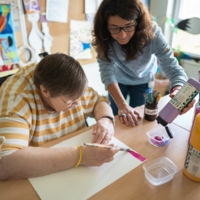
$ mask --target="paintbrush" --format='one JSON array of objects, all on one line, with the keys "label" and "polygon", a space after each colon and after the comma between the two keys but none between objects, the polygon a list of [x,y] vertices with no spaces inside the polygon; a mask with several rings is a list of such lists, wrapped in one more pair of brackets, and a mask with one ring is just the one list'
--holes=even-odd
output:
[{"label": "paintbrush", "polygon": [[84,143],[85,146],[95,147],[108,148],[108,149],[117,148],[120,150],[118,151],[124,151],[129,152],[132,150],[128,148],[118,147],[106,145],[95,143]]},{"label": "paintbrush", "polygon": [[144,161],[147,159],[138,153],[132,150],[132,149],[120,147],[112,146],[105,145],[96,143],[84,143],[85,146],[94,147],[109,148],[107,149],[117,148],[120,150],[118,151],[123,151],[128,152],[133,156],[139,160],[143,162]]}]

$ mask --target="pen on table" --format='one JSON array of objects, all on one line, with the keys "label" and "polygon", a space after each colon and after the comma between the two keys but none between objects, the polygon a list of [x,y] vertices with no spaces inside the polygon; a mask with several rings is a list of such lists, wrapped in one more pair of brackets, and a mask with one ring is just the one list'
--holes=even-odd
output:
[{"label": "pen on table", "polygon": [[101,144],[93,143],[84,143],[85,146],[94,147],[109,148],[107,149],[118,148],[120,152],[121,151],[124,151],[129,152],[130,150],[131,149],[121,147],[111,146]]}]

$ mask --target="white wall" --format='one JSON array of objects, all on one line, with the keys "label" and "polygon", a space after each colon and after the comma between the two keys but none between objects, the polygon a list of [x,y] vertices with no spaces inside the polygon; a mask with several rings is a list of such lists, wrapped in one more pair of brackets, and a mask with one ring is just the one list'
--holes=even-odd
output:
[{"label": "white wall", "polygon": [[90,86],[94,89],[101,95],[107,96],[108,92],[105,90],[105,86],[104,85],[101,81],[99,69],[98,63],[92,63],[90,64],[84,65],[82,66],[85,72],[89,82],[89,86]]},{"label": "white wall", "polygon": [[[105,89],[104,85],[101,81],[99,69],[98,63],[92,63],[90,64],[84,65],[82,66],[88,79],[89,85],[91,87],[94,89],[101,95],[107,96],[108,92]],[[90,126],[96,123],[95,119],[89,117],[87,120],[88,125]]]}]

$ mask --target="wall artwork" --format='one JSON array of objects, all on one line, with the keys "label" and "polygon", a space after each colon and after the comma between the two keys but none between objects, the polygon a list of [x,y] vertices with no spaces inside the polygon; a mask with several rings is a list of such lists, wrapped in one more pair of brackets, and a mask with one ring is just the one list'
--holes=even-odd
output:
[{"label": "wall artwork", "polygon": [[74,57],[76,59],[91,59],[92,57],[91,45],[92,37],[92,33],[91,35],[92,29],[92,23],[88,21],[83,21],[71,20],[70,23],[70,56]]},{"label": "wall artwork", "polygon": [[14,64],[19,63],[19,58],[17,52],[16,42],[14,32],[12,20],[11,10],[11,6],[8,4],[1,4],[0,7],[0,58],[1,62],[0,65]]},{"label": "wall artwork", "polygon": [[67,23],[68,19],[68,14],[69,0],[46,0],[46,19],[49,21],[51,21],[63,23]]},{"label": "wall artwork", "polygon": [[26,13],[31,13],[40,12],[41,8],[40,10],[40,5],[39,0],[23,0],[24,6]]}]

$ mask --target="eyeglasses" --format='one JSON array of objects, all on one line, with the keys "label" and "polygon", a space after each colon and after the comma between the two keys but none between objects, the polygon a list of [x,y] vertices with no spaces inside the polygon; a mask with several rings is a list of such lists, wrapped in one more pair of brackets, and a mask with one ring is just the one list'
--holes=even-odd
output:
[{"label": "eyeglasses", "polygon": [[62,97],[59,97],[63,102],[69,106],[71,106],[77,102],[79,100],[77,99],[70,103],[66,102]]},{"label": "eyeglasses", "polygon": [[137,24],[136,21],[134,25],[132,25],[123,27],[113,28],[108,28],[108,30],[109,30],[111,34],[117,34],[121,32],[121,30],[126,31],[124,32],[129,32],[134,31]]}]

